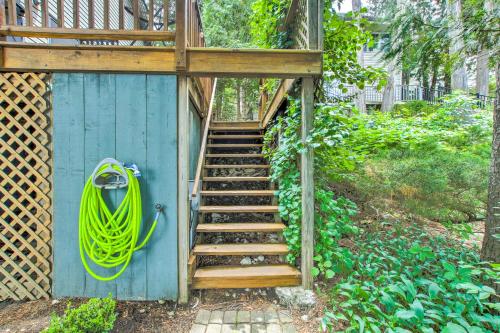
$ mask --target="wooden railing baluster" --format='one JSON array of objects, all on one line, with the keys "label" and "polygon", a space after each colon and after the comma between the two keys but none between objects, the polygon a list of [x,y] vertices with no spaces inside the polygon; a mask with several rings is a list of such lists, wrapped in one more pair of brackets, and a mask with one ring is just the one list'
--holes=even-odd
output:
[{"label": "wooden railing baluster", "polygon": [[133,0],[133,9],[134,25],[134,29],[136,30],[140,30],[140,19],[139,4],[139,0]]},{"label": "wooden railing baluster", "polygon": [[17,15],[16,4],[16,0],[8,0],[8,5],[9,21],[9,25],[17,25]]},{"label": "wooden railing baluster", "polygon": [[169,11],[169,0],[163,0],[163,11],[164,9],[163,15],[163,19],[164,31],[168,31],[168,27]]},{"label": "wooden railing baluster", "polygon": [[79,0],[73,0],[73,28],[77,29],[80,28],[80,4]]},{"label": "wooden railing baluster", "polygon": [[64,0],[57,0],[57,26],[61,28],[64,28]]},{"label": "wooden railing baluster", "polygon": [[[0,0],[0,26],[2,26],[6,25],[6,17],[5,4],[5,0]],[[3,40],[5,39],[0,39]]]},{"label": "wooden railing baluster", "polygon": [[31,27],[33,24],[33,17],[32,12],[33,14],[32,0],[25,0],[24,5],[25,3],[25,12],[26,26]]},{"label": "wooden railing baluster", "polygon": [[154,0],[149,0],[148,11],[149,9],[148,22],[148,27],[150,31],[154,30]]},{"label": "wooden railing baluster", "polygon": [[88,0],[88,25],[89,29],[94,29],[95,25],[94,0]]},{"label": "wooden railing baluster", "polygon": [[103,18],[104,28],[105,30],[109,30],[110,26],[110,22],[109,7],[109,0],[104,0],[103,3]]},{"label": "wooden railing baluster", "polygon": [[124,0],[119,0],[119,29],[122,30],[124,29]]},{"label": "wooden railing baluster", "polygon": [[41,13],[42,27],[48,27],[49,23],[49,17],[48,4],[48,0],[41,0]]}]

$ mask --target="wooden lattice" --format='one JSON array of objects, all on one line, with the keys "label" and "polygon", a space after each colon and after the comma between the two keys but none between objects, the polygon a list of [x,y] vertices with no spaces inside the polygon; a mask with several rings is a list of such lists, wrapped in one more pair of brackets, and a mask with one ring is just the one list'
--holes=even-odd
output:
[{"label": "wooden lattice", "polygon": [[291,35],[292,41],[292,47],[296,49],[308,49],[308,39],[307,4],[307,0],[297,0],[296,12],[293,20],[292,27]]},{"label": "wooden lattice", "polygon": [[48,298],[50,291],[51,257],[51,145],[51,110],[49,100],[49,85],[50,75],[43,73],[0,73],[0,246],[0,300],[11,299],[33,299]]}]

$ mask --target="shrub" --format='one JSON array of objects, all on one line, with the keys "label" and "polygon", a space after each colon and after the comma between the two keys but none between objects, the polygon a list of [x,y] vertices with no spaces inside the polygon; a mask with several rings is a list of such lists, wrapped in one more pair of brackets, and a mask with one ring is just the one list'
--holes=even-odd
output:
[{"label": "shrub", "polygon": [[81,305],[77,308],[71,308],[71,303],[69,303],[65,312],[64,316],[60,317],[55,314],[51,316],[50,326],[42,332],[49,333],[79,333],[83,332],[88,333],[103,333],[110,332],[113,328],[117,315],[115,311],[116,303],[109,295],[108,297],[103,299],[95,298],[90,299],[88,302]]}]

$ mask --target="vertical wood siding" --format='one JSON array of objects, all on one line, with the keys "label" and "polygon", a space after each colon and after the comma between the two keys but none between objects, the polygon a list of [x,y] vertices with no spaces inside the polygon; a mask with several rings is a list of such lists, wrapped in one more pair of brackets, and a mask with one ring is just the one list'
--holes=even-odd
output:
[{"label": "vertical wood siding", "polygon": [[[54,242],[53,293],[55,297],[72,296],[101,297],[111,293],[120,299],[139,300],[176,299],[178,287],[177,272],[177,145],[176,76],[132,74],[128,75],[77,73],[56,73],[53,80],[54,146]],[[143,204],[144,230],[148,230],[154,215],[154,203],[159,202],[167,208],[146,248],[135,253],[131,263],[123,275],[114,281],[106,282],[97,281],[86,273],[80,259],[78,244],[78,214],[81,194],[85,182],[98,162],[106,157],[115,157],[120,161],[137,163],[142,173],[140,180]],[[122,200],[125,190],[107,191],[109,200],[115,207]],[[97,273],[111,275],[115,272],[96,268]]]}]

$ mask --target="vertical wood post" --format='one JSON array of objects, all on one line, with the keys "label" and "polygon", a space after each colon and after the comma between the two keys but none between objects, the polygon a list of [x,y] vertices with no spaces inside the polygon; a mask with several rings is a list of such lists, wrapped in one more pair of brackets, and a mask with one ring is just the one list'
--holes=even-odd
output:
[{"label": "vertical wood post", "polygon": [[179,291],[179,303],[184,304],[188,302],[189,295],[188,282],[189,237],[189,128],[188,105],[189,101],[188,84],[188,80],[186,75],[178,75],[178,108],[177,112],[178,120],[178,210],[178,251]]},{"label": "vertical wood post", "polygon": [[176,0],[176,42],[175,51],[176,65],[177,69],[182,71],[186,69],[186,57],[187,35],[187,28],[188,20],[187,16],[188,12],[188,4],[186,3],[190,0]]},{"label": "vertical wood post", "polygon": [[[301,173],[302,195],[302,247],[301,260],[302,284],[305,289],[312,289],[313,285],[313,278],[312,274],[314,245],[314,206],[313,151],[309,146],[301,156]],[[301,91],[302,99],[302,125],[301,130],[302,142],[305,143],[306,139],[313,127],[314,95],[314,84],[312,78],[303,78]]]},{"label": "vertical wood post", "polygon": [[[5,4],[5,0],[0,0],[0,27],[6,25],[6,19]],[[4,36],[0,36],[0,41],[5,41],[6,39],[6,37]],[[0,54],[1,56],[1,51]],[[2,63],[3,65],[3,62]]]}]

